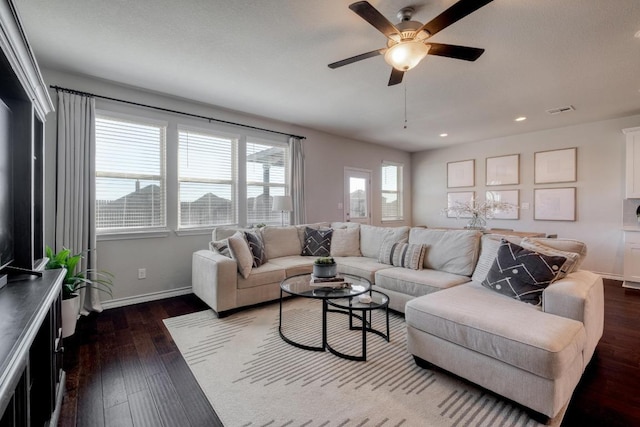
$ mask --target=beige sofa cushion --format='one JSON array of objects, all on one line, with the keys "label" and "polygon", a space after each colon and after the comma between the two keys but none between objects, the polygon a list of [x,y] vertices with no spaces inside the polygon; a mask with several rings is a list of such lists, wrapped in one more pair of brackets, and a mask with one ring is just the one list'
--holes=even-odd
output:
[{"label": "beige sofa cushion", "polygon": [[237,288],[240,289],[244,289],[256,287],[274,283],[280,283],[286,276],[285,269],[282,267],[271,262],[267,262],[259,267],[252,269],[251,274],[247,277],[238,277]]},{"label": "beige sofa cushion", "polygon": [[581,357],[586,341],[586,334],[583,324],[575,320],[552,315],[538,310],[534,307],[498,294],[482,287],[474,282],[473,282],[411,300],[406,305],[405,319],[408,325],[445,340],[480,353],[545,378],[552,379],[559,378],[577,357]]},{"label": "beige sofa cushion", "polygon": [[311,273],[313,269],[313,264],[316,258],[307,256],[294,255],[290,256],[276,258],[268,261],[271,263],[280,267],[284,269],[287,277],[299,274],[307,273]]},{"label": "beige sofa cushion", "polygon": [[395,267],[377,271],[375,275],[375,283],[378,287],[390,290],[415,297],[417,297],[465,283],[469,281],[468,277],[435,270],[414,270],[403,268]]},{"label": "beige sofa cushion", "polygon": [[300,255],[302,248],[297,229],[295,226],[276,227],[272,226],[267,226],[262,229],[262,237],[264,242],[266,254],[268,260],[284,256],[296,255]]},{"label": "beige sofa cushion", "polygon": [[334,229],[332,235],[330,255],[334,257],[357,256],[361,256],[360,247],[359,227]]},{"label": "beige sofa cushion", "polygon": [[405,226],[397,227],[381,227],[362,224],[360,227],[360,249],[363,256],[370,258],[378,259],[383,242],[397,242],[402,240],[408,238],[409,227]]},{"label": "beige sofa cushion", "polygon": [[519,237],[515,236],[507,236],[495,234],[486,234],[481,237],[481,243],[480,254],[472,276],[472,280],[481,283],[486,277],[495,260],[501,241],[503,238],[513,243],[518,244],[523,240]]},{"label": "beige sofa cushion", "polygon": [[393,267],[386,264],[380,263],[373,259],[359,256],[360,257],[336,257],[335,260],[338,265],[338,272],[341,273],[350,274],[365,278],[374,284],[375,275],[376,271]]},{"label": "beige sofa cushion", "polygon": [[482,233],[478,231],[470,230],[447,230],[416,228],[411,228],[409,235],[409,243],[427,245],[426,253],[424,261],[424,267],[428,269],[432,269],[465,276],[471,276],[474,270],[480,249],[480,240]]}]

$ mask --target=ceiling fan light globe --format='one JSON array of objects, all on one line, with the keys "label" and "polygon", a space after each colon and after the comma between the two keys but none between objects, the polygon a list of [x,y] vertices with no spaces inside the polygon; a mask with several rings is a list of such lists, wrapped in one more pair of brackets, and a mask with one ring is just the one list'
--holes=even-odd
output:
[{"label": "ceiling fan light globe", "polygon": [[410,40],[408,41],[403,41],[388,48],[384,56],[386,62],[399,71],[407,71],[415,67],[429,52],[430,46],[419,41]]}]

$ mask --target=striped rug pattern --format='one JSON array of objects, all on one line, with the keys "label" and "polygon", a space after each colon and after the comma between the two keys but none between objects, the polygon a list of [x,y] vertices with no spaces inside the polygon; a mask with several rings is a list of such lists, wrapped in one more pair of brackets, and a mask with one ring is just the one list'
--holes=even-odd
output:
[{"label": "striped rug pattern", "polygon": [[[164,320],[166,325],[186,361],[221,420],[228,427],[255,426],[539,426],[524,410],[489,393],[441,372],[418,367],[407,352],[404,318],[390,312],[391,339],[390,343],[375,334],[367,334],[367,362],[358,362],[342,359],[328,352],[317,352],[300,349],[285,343],[278,334],[279,307],[277,303],[244,311],[219,319],[210,310]],[[283,307],[283,331],[286,336],[306,345],[321,345],[321,301],[298,298],[285,301]],[[328,317],[328,341],[333,348],[344,353],[358,355],[361,350],[361,332],[348,330],[348,316],[331,312]],[[373,320],[374,328],[381,330],[385,328],[383,311],[375,311]]]}]

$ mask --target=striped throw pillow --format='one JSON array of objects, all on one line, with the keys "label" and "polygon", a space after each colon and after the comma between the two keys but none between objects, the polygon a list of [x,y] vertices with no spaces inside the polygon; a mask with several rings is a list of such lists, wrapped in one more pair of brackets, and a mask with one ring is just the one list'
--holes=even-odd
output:
[{"label": "striped throw pillow", "polygon": [[390,265],[418,270],[422,269],[426,250],[425,246],[421,244],[413,244],[394,242],[384,242],[382,245],[378,261]]}]

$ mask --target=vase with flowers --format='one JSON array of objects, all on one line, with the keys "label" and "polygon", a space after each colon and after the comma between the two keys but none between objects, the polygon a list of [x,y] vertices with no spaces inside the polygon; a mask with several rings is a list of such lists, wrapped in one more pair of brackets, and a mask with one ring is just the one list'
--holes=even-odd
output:
[{"label": "vase with flowers", "polygon": [[495,213],[500,212],[508,212],[518,208],[516,205],[509,203],[490,199],[480,200],[474,197],[467,202],[456,201],[450,206],[442,210],[443,215],[455,215],[456,218],[470,218],[465,228],[481,230],[485,229],[486,225],[486,220],[494,217]]}]

